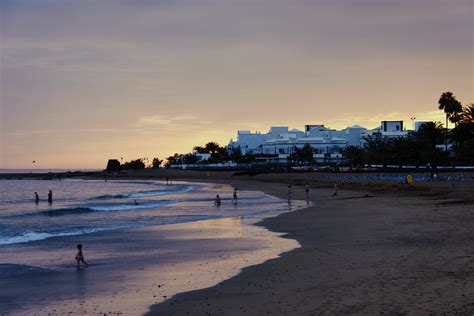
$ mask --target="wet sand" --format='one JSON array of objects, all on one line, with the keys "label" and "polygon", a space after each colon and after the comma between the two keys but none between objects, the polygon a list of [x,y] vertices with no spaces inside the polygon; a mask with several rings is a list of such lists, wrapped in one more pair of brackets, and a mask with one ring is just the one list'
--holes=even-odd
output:
[{"label": "wet sand", "polygon": [[[270,258],[278,257],[280,253],[299,247],[297,241],[279,238],[280,233],[273,233],[262,227],[251,225],[255,220],[244,220],[234,217],[144,228],[97,233],[80,236],[60,237],[31,243],[2,246],[3,254],[8,253],[8,259],[0,253],[0,262],[10,264],[0,264],[0,276],[2,283],[0,290],[0,314],[18,315],[143,315],[151,305],[158,303],[178,293],[212,286],[239,273],[240,268],[261,263]],[[75,245],[78,241],[84,244],[84,256],[90,266],[77,270],[74,263]]]},{"label": "wet sand", "polygon": [[[131,174],[122,177],[157,179],[172,175],[176,179],[228,183],[241,189],[258,190],[286,199],[287,184],[292,184],[294,199],[305,199],[304,185],[310,184],[310,198],[314,206],[266,220],[260,224],[272,231],[284,233],[286,238],[298,240],[302,247],[264,263],[247,267],[238,275],[206,289],[179,294],[151,307],[148,315],[324,315],[357,314],[361,315],[384,314],[398,315],[461,314],[474,314],[474,251],[471,246],[474,239],[474,186],[473,182],[457,183],[455,187],[449,182],[426,182],[405,186],[389,181],[324,181],[325,174],[303,173],[264,174],[253,176],[232,176],[233,172],[205,172],[161,170],[157,171]],[[332,196],[334,182],[339,184],[339,195]]]},{"label": "wet sand", "polygon": [[[286,237],[299,241],[302,247],[263,264],[246,268],[237,276],[208,289],[180,294],[161,304],[152,307],[148,315],[275,315],[406,314],[417,315],[440,314],[474,314],[474,251],[471,246],[474,239],[474,210],[472,199],[474,191],[471,183],[464,183],[459,187],[451,188],[451,183],[424,183],[405,188],[395,183],[355,183],[356,190],[339,190],[338,196],[332,197],[333,190],[328,188],[332,183],[318,185],[316,181],[311,189],[310,198],[314,206],[266,220],[261,224],[275,232],[287,232]],[[304,199],[303,185],[310,175],[280,175],[280,180],[274,179],[279,175],[263,175],[244,181],[231,179],[223,180],[247,189],[258,187],[267,193],[284,198],[287,184],[277,182],[298,183],[302,185],[293,187],[295,198]]]}]

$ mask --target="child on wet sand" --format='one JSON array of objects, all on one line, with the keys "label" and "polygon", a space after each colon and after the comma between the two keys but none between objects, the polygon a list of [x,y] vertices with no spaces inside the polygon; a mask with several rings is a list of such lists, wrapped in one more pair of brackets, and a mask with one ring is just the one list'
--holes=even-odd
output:
[{"label": "child on wet sand", "polygon": [[82,244],[78,244],[77,247],[78,251],[76,257],[75,257],[77,264],[77,268],[81,267],[80,266],[80,262],[84,263],[84,264],[87,268],[88,264],[84,261],[84,258],[82,250]]}]

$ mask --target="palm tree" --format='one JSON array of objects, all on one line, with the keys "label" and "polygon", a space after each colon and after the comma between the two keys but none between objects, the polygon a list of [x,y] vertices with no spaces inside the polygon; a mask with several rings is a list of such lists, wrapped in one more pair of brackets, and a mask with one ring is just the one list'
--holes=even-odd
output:
[{"label": "palm tree", "polygon": [[243,153],[242,155],[241,147],[239,146],[237,147],[231,147],[230,154],[230,156],[231,160],[237,163],[239,163],[243,162],[244,158]]},{"label": "palm tree", "polygon": [[392,157],[398,164],[401,169],[404,164],[417,160],[417,153],[418,153],[416,144],[412,135],[408,135],[407,137],[398,137],[389,139],[390,152],[392,153]]},{"label": "palm tree", "polygon": [[388,143],[388,139],[380,134],[375,134],[370,136],[364,137],[364,149],[367,154],[368,164],[382,164],[385,169],[388,162],[390,154],[389,149]]},{"label": "palm tree", "polygon": [[452,130],[450,134],[450,138],[454,144],[455,153],[458,161],[459,162],[471,163],[474,159],[472,147],[474,143],[474,104],[471,104],[464,107],[462,112],[460,115],[460,119],[457,125]]},{"label": "palm tree", "polygon": [[314,150],[309,144],[305,144],[302,148],[300,148],[296,146],[293,147],[293,153],[290,157],[298,162],[305,164],[312,164],[314,161]]},{"label": "palm tree", "polygon": [[439,122],[428,122],[421,125],[416,135],[416,143],[422,157],[426,162],[430,162],[432,166],[436,166],[440,159],[441,159],[441,155],[437,146],[438,144],[442,144],[445,136],[443,132],[443,124]]},{"label": "palm tree", "polygon": [[448,120],[454,123],[459,122],[459,115],[462,111],[462,106],[460,102],[455,97],[452,92],[444,92],[441,96],[438,102],[440,110],[444,110],[446,117],[446,152],[448,149]]},{"label": "palm tree", "polygon": [[345,158],[349,161],[351,169],[353,165],[356,169],[359,166],[363,167],[364,161],[364,149],[360,147],[354,146],[348,146],[343,150],[343,154]]},{"label": "palm tree", "polygon": [[469,123],[474,124],[474,103],[471,103],[471,104],[464,107],[462,113],[460,114],[460,118],[459,123]]},{"label": "palm tree", "polygon": [[218,153],[221,149],[220,145],[218,143],[214,142],[208,142],[204,147],[205,152],[213,154]]}]

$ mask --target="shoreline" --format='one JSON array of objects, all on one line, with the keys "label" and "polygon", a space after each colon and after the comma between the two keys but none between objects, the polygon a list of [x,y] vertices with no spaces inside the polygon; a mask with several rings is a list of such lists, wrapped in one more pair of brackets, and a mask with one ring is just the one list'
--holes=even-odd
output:
[{"label": "shoreline", "polygon": [[[212,286],[239,273],[242,267],[258,264],[300,246],[296,241],[281,238],[279,233],[272,232],[259,225],[255,225],[256,219],[243,219],[236,217],[218,218],[182,223],[139,228],[130,228],[117,231],[99,232],[78,236],[55,237],[34,242],[5,246],[4,249],[19,248],[13,256],[5,259],[6,264],[0,264],[0,273],[6,284],[0,292],[0,302],[11,315],[33,312],[38,314],[91,313],[107,313],[144,314],[151,304],[155,304],[175,294],[188,291]],[[74,274],[67,271],[74,269],[71,263],[62,262],[61,258],[73,255],[70,248],[78,239],[87,246],[86,257],[92,266]],[[35,264],[25,265],[25,261],[31,263],[31,254],[46,254],[50,248],[55,249],[54,257],[40,255]],[[119,248],[120,258],[124,263],[116,263],[108,252]],[[50,283],[61,283],[61,295]],[[59,266],[45,269],[48,265],[47,259]],[[81,290],[77,299],[73,294],[79,286]],[[36,284],[43,289],[39,294],[35,292]],[[138,248],[132,244],[141,244]],[[185,253],[194,254],[190,257]],[[130,291],[131,287],[138,290]],[[74,279],[81,276],[81,280]]]},{"label": "shoreline", "polygon": [[287,183],[295,186],[294,199],[304,199],[303,186],[308,183],[313,206],[259,222],[271,231],[284,233],[283,237],[297,240],[302,247],[261,264],[243,269],[239,274],[210,288],[178,294],[162,303],[151,307],[148,315],[202,315],[213,314],[240,315],[244,313],[252,315],[278,314],[287,315],[328,314],[371,314],[380,313],[403,314],[458,313],[465,314],[474,312],[474,287],[470,286],[474,281],[474,256],[471,245],[474,235],[470,228],[474,222],[472,211],[474,187],[472,182],[454,186],[449,182],[414,183],[411,187],[385,181],[346,181],[340,184],[339,196],[332,197],[333,183],[317,179],[314,174],[267,174],[250,177],[232,177],[232,173],[215,173],[209,176],[205,172],[173,171],[146,173],[126,176],[135,179],[162,179],[170,174],[177,180],[224,183],[250,190],[254,188],[277,197],[285,197]]},{"label": "shoreline", "polygon": [[[470,243],[474,236],[470,228],[474,222],[474,215],[470,213],[471,204],[451,203],[449,194],[434,199],[432,195],[375,194],[371,191],[340,190],[339,197],[332,198],[332,189],[312,189],[312,200],[314,206],[265,220],[260,224],[273,231],[287,231],[286,238],[296,239],[302,247],[259,265],[246,268],[238,275],[211,288],[177,295],[171,299],[152,307],[147,315],[204,315],[213,314],[240,315],[244,313],[252,315],[276,314],[280,315],[341,314],[373,314],[380,313],[403,314],[458,313],[465,314],[474,312],[474,287],[469,285],[474,281],[474,258]],[[280,197],[285,194],[286,184],[266,183],[249,183],[251,187],[259,184],[264,192]],[[303,189],[295,193],[295,198],[301,198]]]}]

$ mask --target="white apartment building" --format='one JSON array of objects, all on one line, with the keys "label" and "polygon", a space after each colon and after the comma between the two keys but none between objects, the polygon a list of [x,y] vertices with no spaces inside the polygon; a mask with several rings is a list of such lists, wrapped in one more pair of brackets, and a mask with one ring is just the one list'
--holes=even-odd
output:
[{"label": "white apartment building", "polygon": [[393,137],[406,136],[409,131],[403,130],[403,121],[382,121],[380,127],[370,130],[357,125],[340,130],[336,130],[328,128],[323,125],[305,125],[304,131],[293,129],[289,130],[288,126],[281,126],[271,127],[267,133],[245,131],[238,131],[237,136],[237,140],[231,140],[228,146],[229,150],[240,147],[242,154],[250,153],[259,156],[257,159],[273,162],[286,162],[289,157],[293,152],[295,147],[301,148],[308,143],[314,150],[314,157],[317,162],[336,162],[342,159],[342,150],[348,146],[362,146],[364,142],[364,137],[379,134],[385,137]]}]

